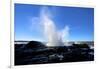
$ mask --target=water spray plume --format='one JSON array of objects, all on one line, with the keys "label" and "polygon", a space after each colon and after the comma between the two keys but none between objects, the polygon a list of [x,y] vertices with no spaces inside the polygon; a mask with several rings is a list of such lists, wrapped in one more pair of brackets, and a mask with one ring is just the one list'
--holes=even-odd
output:
[{"label": "water spray plume", "polygon": [[[67,27],[69,26],[65,26],[65,28],[61,31],[57,30],[56,26],[53,20],[52,21],[52,16],[50,12],[47,7],[43,7],[40,12],[40,18],[41,22],[43,25],[44,33],[48,41],[47,46],[63,46],[64,45],[63,40],[63,38],[67,35],[68,35],[69,28]],[[66,35],[66,33],[67,33],[67,34]]]}]

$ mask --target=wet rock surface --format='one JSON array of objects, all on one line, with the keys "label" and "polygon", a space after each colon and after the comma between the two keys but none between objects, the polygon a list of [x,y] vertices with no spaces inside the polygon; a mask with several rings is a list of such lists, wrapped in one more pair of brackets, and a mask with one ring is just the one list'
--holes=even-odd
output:
[{"label": "wet rock surface", "polygon": [[30,41],[29,43],[25,44],[15,44],[15,65],[23,65],[36,64],[40,64],[51,63],[55,63],[68,62],[72,62],[87,61],[93,61],[94,59],[94,49],[92,49],[86,44],[74,44],[71,46],[62,46],[48,47],[43,44],[43,43],[36,41]]}]

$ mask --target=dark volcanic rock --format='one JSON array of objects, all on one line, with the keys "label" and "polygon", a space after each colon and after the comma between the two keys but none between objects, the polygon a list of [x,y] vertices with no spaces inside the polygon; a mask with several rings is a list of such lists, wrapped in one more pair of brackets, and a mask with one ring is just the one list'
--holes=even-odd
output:
[{"label": "dark volcanic rock", "polygon": [[36,49],[41,48],[46,48],[46,47],[43,43],[36,41],[31,41],[24,47],[28,48],[32,48],[30,49],[38,48]]},{"label": "dark volcanic rock", "polygon": [[94,49],[90,49],[90,47],[86,44],[74,44],[71,46],[60,46],[48,47],[43,44],[43,43],[36,41],[31,41],[27,44],[15,44],[15,65],[21,65],[36,64],[51,63],[67,62],[71,62],[84,61],[93,61],[94,59]]},{"label": "dark volcanic rock", "polygon": [[88,48],[90,47],[86,44],[73,44],[74,47],[79,48]]}]

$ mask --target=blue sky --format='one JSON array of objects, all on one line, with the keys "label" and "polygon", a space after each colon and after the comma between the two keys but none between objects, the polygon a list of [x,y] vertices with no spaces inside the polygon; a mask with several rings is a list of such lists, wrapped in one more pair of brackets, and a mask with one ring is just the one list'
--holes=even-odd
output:
[{"label": "blue sky", "polygon": [[[89,8],[75,7],[69,7],[53,6],[46,6],[49,10],[52,15],[52,19],[54,22],[58,30],[60,30],[64,28],[66,24],[69,28],[69,34],[68,38],[65,37],[66,40],[73,41],[86,41],[93,40],[94,38],[94,10],[93,8]],[[32,23],[32,18],[37,17],[39,17],[40,11],[43,6],[44,5],[39,5],[23,4],[15,4],[15,11],[14,9],[15,13],[14,20],[15,22],[14,23],[15,27],[14,25],[15,29],[15,40],[37,40],[46,41],[46,40],[41,32],[38,27],[41,27],[36,25],[38,25],[38,21],[36,21],[36,22],[33,26]]]}]

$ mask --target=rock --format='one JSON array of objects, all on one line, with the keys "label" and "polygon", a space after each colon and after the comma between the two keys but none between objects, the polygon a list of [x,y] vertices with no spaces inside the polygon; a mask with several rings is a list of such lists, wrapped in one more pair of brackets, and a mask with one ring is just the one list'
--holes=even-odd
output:
[{"label": "rock", "polygon": [[30,41],[27,45],[26,43],[26,48],[30,48],[33,49],[36,48],[34,49],[38,48],[36,49],[42,48],[46,48],[46,47],[43,43],[36,41]]}]

